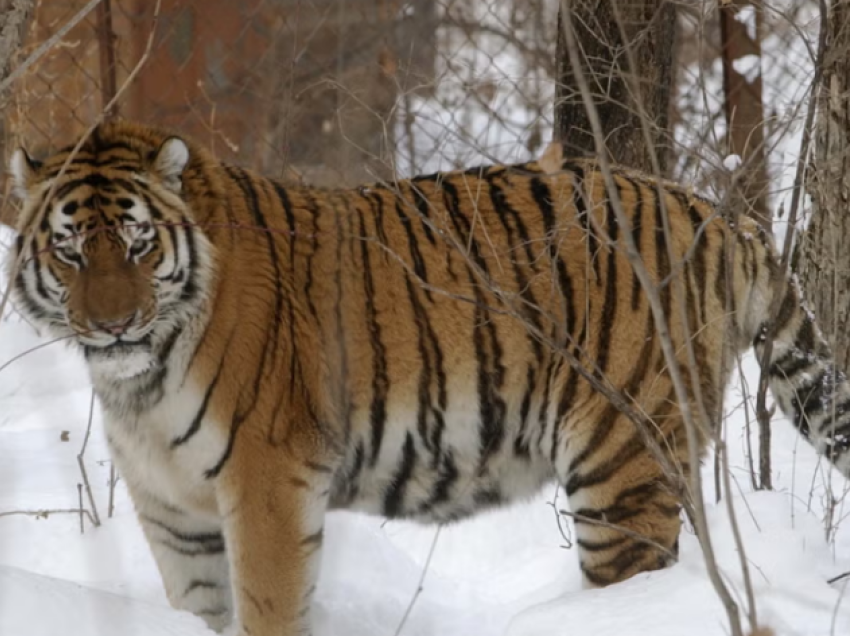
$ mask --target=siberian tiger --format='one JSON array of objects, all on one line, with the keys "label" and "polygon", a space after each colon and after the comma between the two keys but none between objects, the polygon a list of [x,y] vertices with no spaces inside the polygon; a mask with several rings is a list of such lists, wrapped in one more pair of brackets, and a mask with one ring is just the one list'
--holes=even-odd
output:
[{"label": "siberian tiger", "polygon": [[[85,356],[103,411],[110,450],[128,488],[173,606],[198,614],[215,630],[254,636],[308,635],[326,510],[343,508],[443,524],[536,492],[551,479],[562,483],[574,512],[581,567],[587,584],[602,587],[674,560],[681,518],[678,491],[634,424],[598,387],[609,387],[654,424],[649,434],[686,476],[692,467],[680,403],[717,422],[733,355],[754,343],[760,354],[774,288],[782,295],[770,370],[772,392],[802,433],[844,473],[850,475],[850,386],[831,366],[828,351],[791,281],[780,270],[771,238],[746,218],[731,227],[710,203],[677,186],[620,168],[612,176],[628,227],[619,224],[601,172],[591,160],[563,158],[556,147],[542,162],[441,173],[344,190],[292,187],[216,160],[201,147],[177,135],[120,120],[99,126],[61,173],[70,148],[37,162],[20,148],[11,158],[12,181],[23,202],[14,224],[19,236],[9,262],[23,262],[12,283],[18,307],[37,323],[73,340]],[[623,247],[630,236],[654,285],[680,367],[695,357],[697,377],[683,371],[688,400],[678,401],[647,294]]]}]

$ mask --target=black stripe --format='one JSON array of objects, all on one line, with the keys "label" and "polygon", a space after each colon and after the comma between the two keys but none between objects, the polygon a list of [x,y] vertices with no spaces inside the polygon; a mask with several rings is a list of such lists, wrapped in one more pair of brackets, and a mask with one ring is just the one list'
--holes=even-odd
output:
[{"label": "black stripe", "polygon": [[427,511],[435,506],[449,501],[452,486],[456,483],[459,473],[452,452],[448,451],[442,455],[438,478],[435,482],[429,499],[423,508],[423,511]]},{"label": "black stripe", "polygon": [[307,257],[305,283],[304,284],[304,293],[307,300],[308,308],[314,320],[318,321],[318,312],[312,297],[311,291],[313,284],[313,260],[318,250],[319,244],[319,207],[315,199],[312,195],[305,193],[305,197],[308,199],[309,207],[312,217],[312,226],[311,251]]},{"label": "black stripe", "polygon": [[576,217],[582,228],[587,244],[587,257],[590,261],[595,275],[597,285],[602,285],[602,280],[598,255],[599,245],[590,221],[590,216],[592,212],[588,210],[588,198],[593,193],[586,193],[584,186],[584,169],[579,166],[571,165],[568,169],[574,174],[573,191],[573,202],[576,212]]},{"label": "black stripe", "polygon": [[[599,508],[581,508],[575,511],[574,523],[578,524],[593,524],[593,519],[616,525],[647,512],[646,506],[658,495],[660,489],[664,487],[661,483],[654,481],[648,481],[620,491],[612,504]],[[654,508],[666,516],[666,511],[658,507]],[[677,509],[674,514],[679,514]]]},{"label": "black stripe", "polygon": [[662,197],[665,192],[659,185],[659,190],[654,190],[655,215],[656,266],[657,270],[658,284],[661,285],[660,294],[664,316],[669,317],[671,313],[671,282],[667,280],[671,272],[667,241],[664,229],[664,211],[662,207]]},{"label": "black stripe", "polygon": [[204,471],[204,476],[207,480],[212,479],[217,477],[230,457],[232,453],[235,442],[236,435],[244,420],[244,415],[242,416],[233,418],[230,429],[227,443],[224,451],[214,466]]},{"label": "black stripe", "polygon": [[791,381],[800,372],[812,366],[817,361],[807,356],[807,352],[803,352],[793,346],[784,354],[770,365],[769,370],[769,376]]},{"label": "black stripe", "polygon": [[[211,479],[217,477],[232,454],[237,433],[242,424],[258,404],[262,381],[270,356],[273,362],[277,355],[282,317],[283,292],[280,265],[273,236],[268,230],[268,225],[260,208],[257,193],[248,174],[239,168],[229,166],[225,168],[227,173],[237,184],[246,196],[246,203],[258,227],[267,230],[263,233],[269,249],[269,258],[275,272],[273,283],[275,288],[275,312],[268,322],[266,341],[253,383],[253,391],[251,395],[241,397],[248,402],[248,407],[234,414],[226,447],[222,455],[213,467],[204,471],[205,479]],[[268,333],[273,330],[273,336]]]},{"label": "black stripe", "polygon": [[[298,351],[298,344],[299,340],[296,336],[296,320],[294,304],[290,294],[286,294],[287,318],[289,329],[289,339],[288,344],[291,349],[289,356],[289,396],[295,396],[297,381],[301,376],[301,357]],[[284,187],[276,182],[272,182],[272,186],[283,209],[289,235],[289,269],[288,276],[293,279],[296,273],[295,258],[296,225],[291,201]],[[283,396],[281,392],[276,410],[281,408]]]},{"label": "black stripe", "polygon": [[[481,253],[480,246],[472,231],[472,225],[465,215],[460,204],[460,199],[457,188],[449,181],[444,181],[443,186],[445,203],[452,224],[459,236],[459,245],[469,248],[471,257],[476,267],[480,269],[486,280],[490,278],[487,264]],[[467,263],[467,269],[470,274],[470,279],[476,290],[478,287],[474,281],[474,277]],[[472,184],[473,189],[476,184]]]},{"label": "black stripe", "polygon": [[694,205],[690,204],[683,193],[676,193],[682,207],[686,210],[691,221],[696,244],[696,248],[693,253],[693,269],[699,295],[700,320],[702,325],[707,324],[707,300],[706,296],[707,288],[707,275],[706,252],[708,248],[708,241],[707,234],[703,226],[704,220]]},{"label": "black stripe", "polygon": [[[343,245],[345,234],[352,234],[344,231],[339,206],[333,205],[336,240],[335,251],[336,266],[334,273],[334,285],[336,289],[335,308],[335,336],[339,359],[339,377],[340,385],[335,388],[340,403],[346,438],[351,430],[351,396],[347,386],[349,363],[343,315],[344,288],[342,280],[343,266]],[[350,215],[346,215],[347,219],[351,219]]]},{"label": "black stripe", "polygon": [[268,249],[268,256],[274,272],[273,284],[275,297],[274,312],[269,328],[273,331],[273,336],[266,341],[263,358],[270,352],[272,362],[276,357],[277,351],[280,340],[280,329],[283,322],[283,308],[284,296],[282,286],[282,272],[274,236],[269,227],[260,205],[257,191],[249,174],[239,168],[228,167],[227,172],[239,186],[247,199],[246,203],[254,222],[260,228]]},{"label": "black stripe", "polygon": [[[404,200],[396,197],[395,206],[395,210],[407,236],[409,249],[413,265],[414,272],[419,280],[427,284],[428,280],[425,262],[420,251],[413,227],[410,219],[403,209]],[[426,289],[425,294],[429,301],[433,301],[430,291]]]},{"label": "black stripe", "polygon": [[172,450],[186,443],[200,430],[201,424],[206,413],[210,400],[219,380],[224,365],[223,361],[219,365],[214,376],[205,393],[201,404],[190,426],[185,433],[173,439],[170,445]]},{"label": "black stripe", "polygon": [[[504,368],[501,362],[502,353],[493,322],[485,317],[485,305],[481,288],[476,282],[476,277],[468,263],[466,265],[469,280],[475,296],[475,313],[473,323],[473,337],[478,373],[480,457],[478,465],[483,466],[491,454],[498,450],[504,438],[505,403],[498,394],[504,378]],[[446,206],[453,226],[460,236],[460,243],[469,247],[473,261],[485,277],[489,280],[489,273],[478,243],[473,234],[471,224],[462,211],[457,190],[453,184],[447,181],[443,185]],[[492,349],[492,369],[490,369],[487,352],[488,344]]]},{"label": "black stripe", "polygon": [[155,540],[158,544],[164,546],[177,553],[183,556],[191,557],[200,556],[215,556],[224,553],[225,549],[224,543],[218,544],[200,544],[195,547],[187,547],[178,545],[171,541],[167,540]]},{"label": "black stripe", "polygon": [[408,431],[402,450],[402,454],[398,466],[385,494],[383,507],[385,516],[389,518],[397,517],[402,512],[406,487],[412,476],[416,462],[416,454],[413,436]]},{"label": "black stripe", "polygon": [[412,194],[416,208],[420,214],[420,218],[423,230],[427,239],[432,245],[436,244],[435,238],[432,230],[430,226],[430,202],[426,196],[412,181],[408,181],[407,184]]},{"label": "black stripe", "polygon": [[589,552],[599,552],[618,547],[629,541],[629,537],[622,535],[606,541],[592,541],[579,538],[576,541],[577,545],[583,550]]},{"label": "black stripe", "polygon": [[[370,465],[374,467],[377,461],[383,436],[386,419],[386,403],[389,387],[389,378],[387,370],[386,348],[381,339],[381,326],[378,320],[375,304],[375,292],[367,240],[360,241],[363,266],[363,274],[366,314],[365,319],[367,324],[372,352],[372,398],[370,408],[371,448]],[[366,229],[362,212],[358,209],[359,222],[361,235],[366,237]]]},{"label": "black stripe", "polygon": [[[512,220],[520,239],[519,245],[524,247],[528,264],[536,273],[536,259],[531,249],[532,242],[527,230],[518,213],[510,204],[504,191],[494,180],[502,174],[488,177],[489,196],[494,209],[506,233],[508,249],[512,252],[517,245],[514,229],[508,219]],[[538,331],[542,331],[540,320],[540,306],[537,301],[525,273],[525,268],[520,265],[514,255],[510,253],[509,260],[512,266],[516,288],[524,302],[520,305],[520,312]],[[535,357],[539,359],[543,353],[541,344],[531,331],[526,330],[526,337],[533,350]],[[505,182],[510,189],[514,186],[510,182]]]},{"label": "black stripe", "polygon": [[[421,360],[418,387],[417,429],[424,446],[431,452],[435,465],[439,454],[439,445],[445,425],[443,414],[447,401],[445,372],[443,366],[442,352],[435,332],[424,307],[420,301],[414,284],[409,275],[405,275],[405,282],[417,329],[418,352]],[[437,376],[439,404],[436,408],[432,402],[432,377]],[[429,420],[434,421],[434,427],[429,431]]]},{"label": "black stripe", "polygon": [[543,221],[546,241],[550,258],[556,269],[559,289],[563,304],[563,315],[566,321],[564,347],[567,339],[574,333],[576,317],[573,302],[573,293],[572,282],[565,265],[559,254],[556,237],[556,231],[551,193],[547,184],[537,177],[533,177],[530,185],[533,197],[539,208]]},{"label": "black stripe", "polygon": [[514,455],[528,459],[530,455],[529,445],[529,441],[527,437],[527,432],[529,424],[528,418],[530,411],[531,403],[536,387],[536,369],[529,365],[526,371],[526,386],[520,408],[520,421],[519,426],[514,443]]},{"label": "black stripe", "polygon": [[[387,237],[384,224],[384,203],[383,198],[378,192],[370,192],[369,196],[363,195],[364,200],[368,202],[373,213],[375,226],[379,244],[384,247],[388,247],[389,243]],[[384,258],[386,263],[389,257],[385,250],[380,250]]]},{"label": "black stripe", "polygon": [[309,546],[314,548],[318,548],[323,543],[324,535],[324,529],[322,528],[316,532],[309,535],[303,538],[300,543],[301,546]]},{"label": "black stripe", "polygon": [[35,292],[39,298],[49,305],[53,303],[52,299],[48,292],[44,283],[40,259],[34,257],[31,262],[36,285],[35,286]]},{"label": "black stripe", "polygon": [[541,405],[538,411],[537,424],[538,437],[537,444],[538,452],[542,453],[543,443],[546,436],[547,419],[550,401],[551,386],[553,377],[556,377],[560,370],[563,359],[560,355],[552,355],[550,359],[545,372],[545,381],[542,393]]},{"label": "black stripe", "polygon": [[[615,244],[618,238],[618,225],[613,204],[609,197],[606,203],[607,211],[607,228],[612,245],[608,246],[608,260],[605,284],[605,296],[600,316],[600,327],[597,345],[596,367],[595,372],[598,377],[602,377],[606,373],[611,343],[611,335],[616,317],[618,296],[617,291],[617,250]],[[622,202],[622,191],[616,179],[614,180],[618,199]]]},{"label": "black stripe", "polygon": [[502,351],[494,323],[480,303],[476,305],[474,317],[473,340],[478,372],[479,426],[480,450],[479,467],[483,467],[492,455],[500,450],[505,434],[506,405],[500,393],[503,383],[505,370],[501,361]]},{"label": "black stripe", "polygon": [[198,589],[217,589],[222,586],[219,582],[211,580],[206,580],[192,579],[184,591],[182,596],[184,597],[188,595],[192,592]]},{"label": "black stripe", "polygon": [[[560,435],[566,413],[575,406],[574,402],[578,389],[579,372],[571,363],[567,376],[562,386],[555,418],[553,423],[552,442],[550,452],[550,460],[555,464],[560,443]],[[587,338],[587,323],[585,322],[572,350],[572,356],[578,360]]]},{"label": "black stripe", "polygon": [[[593,428],[593,433],[581,451],[570,462],[567,473],[568,481],[565,487],[568,493],[575,492],[586,485],[587,478],[577,475],[579,469],[605,442],[613,429],[617,419],[621,416],[617,408],[612,404],[608,404],[600,418]],[[638,387],[645,379],[653,358],[652,353],[655,341],[655,327],[652,314],[648,312],[643,345],[631,373],[623,390],[625,395],[634,395]]]},{"label": "black stripe", "polygon": [[344,494],[341,498],[342,501],[349,504],[356,498],[359,492],[359,479],[365,460],[365,451],[363,442],[360,439],[356,444],[354,454],[354,458],[351,467],[345,470],[346,478],[345,483]]},{"label": "black stripe", "polygon": [[210,543],[217,543],[224,544],[224,538],[221,532],[185,532],[157,519],[144,514],[139,514],[140,518],[145,522],[157,527],[167,532],[172,538],[185,543],[199,543],[203,544]]},{"label": "black stripe", "polygon": [[[183,237],[185,235],[188,254],[188,266],[187,264],[188,275],[181,294],[181,301],[186,302],[190,302],[194,300],[199,291],[197,283],[198,273],[198,263],[197,248],[195,236],[195,229],[188,219],[182,217],[181,221]],[[177,260],[175,256],[175,267],[177,267]],[[175,244],[175,251],[178,245]]]},{"label": "black stripe", "polygon": [[110,179],[96,172],[86,174],[85,177],[68,181],[57,187],[54,193],[54,200],[61,200],[74,190],[83,186],[89,186],[93,188],[98,188],[110,183]]}]

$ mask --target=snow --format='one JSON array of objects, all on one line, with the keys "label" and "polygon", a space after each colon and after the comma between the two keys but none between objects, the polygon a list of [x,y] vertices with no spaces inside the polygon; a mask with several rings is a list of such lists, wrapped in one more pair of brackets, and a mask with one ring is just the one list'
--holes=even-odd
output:
[{"label": "snow", "polygon": [[[710,585],[693,530],[683,531],[680,563],[668,570],[645,574],[604,590],[582,590],[575,548],[568,548],[556,525],[553,485],[533,500],[442,529],[399,523],[343,512],[329,514],[325,551],[315,612],[316,636],[391,636],[396,630],[416,592],[432,547],[433,551],[420,594],[401,633],[405,636],[548,636],[567,633],[566,625],[580,626],[583,635],[717,636],[728,633],[723,610]],[[28,516],[0,516],[0,635],[5,636],[84,636],[118,634],[201,636],[210,633],[196,617],[170,609],[122,482],[117,485],[115,515],[106,519],[108,459],[97,412],[85,460],[103,526],[80,532],[77,514],[54,514],[45,519]],[[850,633],[850,603],[840,582],[829,587],[826,580],[850,569],[850,532],[843,503],[835,510],[831,540],[826,541],[823,521],[828,492],[842,502],[848,484],[841,477],[824,467],[788,423],[776,417],[773,436],[775,492],[752,492],[743,451],[743,410],[734,388],[729,396],[728,434],[736,493],[734,498],[760,617],[783,635],[825,636]],[[76,459],[85,432],[91,395],[83,362],[60,342],[24,355],[0,371],[0,512],[17,510],[77,508],[79,473]],[[744,599],[740,565],[723,506],[710,503],[710,530],[723,572],[738,599]],[[12,318],[0,323],[0,366],[43,340],[24,322]],[[707,498],[713,503],[712,461],[705,464]],[[755,362],[748,357],[744,364],[750,387],[755,385]],[[563,493],[556,505],[565,506]]]},{"label": "snow", "polygon": [[757,28],[757,24],[755,11],[755,7],[751,5],[741,6],[735,14],[735,20],[746,26],[748,37],[752,40],[756,40]]},{"label": "snow", "polygon": [[730,154],[723,159],[723,166],[731,172],[737,169],[741,166],[742,161],[740,156],[736,154]]},{"label": "snow", "polygon": [[752,83],[761,73],[761,56],[751,54],[733,60],[732,65],[735,71],[745,78],[748,83]]}]

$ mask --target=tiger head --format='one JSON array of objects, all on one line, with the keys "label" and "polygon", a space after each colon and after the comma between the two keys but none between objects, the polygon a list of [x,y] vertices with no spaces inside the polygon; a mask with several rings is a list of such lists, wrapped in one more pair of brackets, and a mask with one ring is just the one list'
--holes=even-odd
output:
[{"label": "tiger head", "polygon": [[184,187],[184,174],[192,157],[185,141],[119,123],[99,127],[66,165],[71,149],[66,149],[42,161],[33,160],[22,148],[12,154],[10,166],[13,188],[23,202],[16,221],[17,249],[10,251],[10,272],[17,271],[12,282],[16,305],[37,324],[48,327],[53,334],[80,343],[93,371],[121,378],[137,376],[158,366],[158,356],[196,311],[208,288],[210,247],[199,232],[190,231],[194,221]]}]

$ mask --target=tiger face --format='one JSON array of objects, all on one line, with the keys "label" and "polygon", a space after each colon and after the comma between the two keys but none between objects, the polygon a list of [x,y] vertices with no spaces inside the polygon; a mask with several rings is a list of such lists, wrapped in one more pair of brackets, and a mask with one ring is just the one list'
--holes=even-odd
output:
[{"label": "tiger face", "polygon": [[192,222],[191,214],[181,196],[181,177],[190,157],[184,141],[170,137],[153,153],[121,143],[99,147],[96,140],[82,147],[63,174],[61,169],[69,153],[54,155],[46,165],[34,160],[21,148],[10,159],[15,190],[23,199],[17,252],[26,251],[13,287],[17,300],[36,320],[48,324],[56,336],[72,339],[80,345],[93,368],[117,378],[135,377],[157,366],[157,348],[188,319],[194,299],[203,293],[198,267],[199,239],[177,229]]}]

